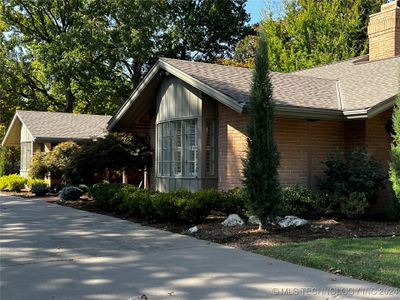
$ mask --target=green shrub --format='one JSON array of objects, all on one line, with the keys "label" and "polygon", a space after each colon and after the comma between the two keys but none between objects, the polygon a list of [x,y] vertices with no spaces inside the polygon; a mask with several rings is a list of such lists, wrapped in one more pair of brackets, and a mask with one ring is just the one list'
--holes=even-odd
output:
[{"label": "green shrub", "polygon": [[367,153],[366,149],[357,149],[348,154],[347,156],[341,152],[337,152],[329,156],[326,162],[326,177],[322,183],[321,190],[331,195],[336,195],[340,197],[349,197],[353,192],[364,193],[369,203],[372,204],[376,202],[377,194],[380,190],[384,188],[384,182],[386,178],[382,173],[380,163]]},{"label": "green shrub", "polygon": [[75,175],[73,165],[72,163],[79,152],[80,146],[74,142],[63,142],[54,147],[46,159],[49,171],[50,171],[52,176],[63,179],[64,181],[71,180]]},{"label": "green shrub", "polygon": [[308,218],[313,217],[317,214],[316,207],[316,201],[317,196],[308,188],[297,185],[287,187],[283,188],[282,193],[282,201],[280,205],[280,214],[285,215],[295,215],[301,217]]},{"label": "green shrub", "polygon": [[336,217],[340,216],[340,207],[342,196],[334,194],[330,194],[326,192],[321,192],[316,195],[315,202],[315,206],[316,214],[323,216],[332,217]]},{"label": "green shrub", "polygon": [[29,176],[32,178],[41,178],[43,179],[49,171],[49,153],[41,152],[37,152],[33,155],[32,160],[32,162],[29,171]]},{"label": "green shrub", "polygon": [[[154,219],[171,221],[176,220],[177,222],[180,218],[181,212],[180,214],[180,209],[178,206],[178,198],[169,193],[155,193],[150,196],[151,206],[153,210],[154,215],[153,216]],[[150,209],[147,211],[151,213]],[[149,216],[146,217],[149,218]]]},{"label": "green shrub", "polygon": [[138,217],[141,217],[147,219],[151,219],[152,211],[150,196],[150,194],[147,190],[141,189],[131,185],[124,185],[119,189],[117,190],[113,197],[109,197],[109,205],[112,210],[121,212]]},{"label": "green shrub", "polygon": [[30,189],[33,186],[31,185],[38,184],[48,184],[48,182],[46,180],[42,179],[34,178],[30,178],[29,180],[28,178],[27,184]]},{"label": "green shrub", "polygon": [[100,183],[93,185],[89,190],[89,195],[94,198],[98,207],[105,210],[111,210],[116,208],[112,205],[112,200],[111,200],[115,195],[119,189],[120,189],[124,186],[123,184],[115,183],[111,184],[109,183]]},{"label": "green shrub", "polygon": [[[103,209],[138,217],[151,221],[155,220],[164,221],[187,222],[195,222],[204,219],[215,205],[221,205],[219,191],[211,189],[205,190],[200,190],[194,193],[186,190],[179,190],[166,193],[152,192],[129,185],[123,184],[118,184],[100,183],[93,186],[90,190],[90,194],[95,200],[98,206]],[[244,201],[239,195],[238,190],[234,191],[226,192],[225,191],[223,205],[219,207],[228,210],[233,209],[232,211],[237,212],[236,208],[240,206],[240,211],[244,206]]]},{"label": "green shrub", "polygon": [[35,194],[37,196],[42,196],[46,194],[50,191],[49,185],[46,183],[35,183],[31,185],[31,192]]},{"label": "green shrub", "polygon": [[79,184],[78,188],[79,186],[79,190],[80,188],[83,192],[84,193],[88,193],[89,191],[89,187],[87,185],[83,184]]},{"label": "green shrub", "polygon": [[0,177],[12,174],[18,171],[18,166],[20,159],[20,148],[14,147],[10,147],[0,146]]},{"label": "green shrub", "polygon": [[340,210],[342,214],[348,218],[352,219],[354,218],[358,218],[364,215],[365,211],[368,206],[369,205],[365,194],[357,192],[354,192],[350,194],[348,198],[344,197],[341,200]]},{"label": "green shrub", "polygon": [[73,201],[77,200],[82,196],[83,192],[79,188],[72,186],[66,186],[59,192],[59,196],[61,200]]},{"label": "green shrub", "polygon": [[179,220],[185,222],[197,222],[202,220],[206,218],[208,215],[210,211],[210,207],[208,203],[206,202],[199,202],[197,198],[196,197],[193,197],[189,198],[177,199],[178,208],[180,209],[180,213]]},{"label": "green shrub", "polygon": [[188,222],[195,222],[204,219],[209,213],[216,195],[217,195],[215,190],[200,190],[194,193],[186,190],[179,190],[175,191],[172,191],[168,193],[156,193],[150,196],[153,216],[154,219],[167,221]]},{"label": "green shrub", "polygon": [[15,174],[14,174],[9,175],[0,177],[0,190],[9,191],[13,191],[18,192],[26,186],[24,185],[28,182],[27,178],[25,178],[19,175]]},{"label": "green shrub", "polygon": [[215,207],[219,204],[221,203],[221,199],[219,190],[214,189],[203,189],[196,191],[193,195],[195,199],[201,206],[203,210],[207,210],[207,215],[212,209],[216,210]]},{"label": "green shrub", "polygon": [[246,212],[246,208],[245,193],[240,188],[235,188],[227,191],[219,191],[221,192],[215,191],[218,195],[217,202],[213,204],[212,209],[229,214],[235,213],[244,216]]},{"label": "green shrub", "polygon": [[396,221],[400,220],[400,199],[398,198],[397,197],[395,192],[393,192],[388,204],[386,212],[384,218],[389,221]]}]

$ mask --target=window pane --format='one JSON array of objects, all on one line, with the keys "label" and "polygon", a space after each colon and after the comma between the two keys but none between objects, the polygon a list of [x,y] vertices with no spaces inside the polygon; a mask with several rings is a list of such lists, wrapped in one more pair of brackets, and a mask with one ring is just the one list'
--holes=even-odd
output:
[{"label": "window pane", "polygon": [[192,176],[197,175],[198,167],[197,168],[198,158],[198,148],[197,139],[198,141],[197,132],[197,120],[188,120],[184,121],[185,127],[185,162],[184,160],[185,167],[185,175]]},{"label": "window pane", "polygon": [[30,142],[22,142],[21,145],[21,156],[20,169],[24,171],[28,171],[30,167],[31,163],[32,149],[32,143]]},{"label": "window pane", "polygon": [[191,120],[182,120],[162,123],[157,125],[158,157],[158,174],[164,176],[196,176],[198,171],[198,142],[197,119]]},{"label": "window pane", "polygon": [[173,130],[172,143],[172,149],[173,157],[172,161],[173,167],[173,174],[176,175],[181,175],[182,173],[182,122],[180,121],[176,121],[172,123]]},{"label": "window pane", "polygon": [[205,140],[206,138],[205,153],[205,171],[206,175],[210,176],[215,175],[215,121],[213,120],[207,120],[206,125]]}]

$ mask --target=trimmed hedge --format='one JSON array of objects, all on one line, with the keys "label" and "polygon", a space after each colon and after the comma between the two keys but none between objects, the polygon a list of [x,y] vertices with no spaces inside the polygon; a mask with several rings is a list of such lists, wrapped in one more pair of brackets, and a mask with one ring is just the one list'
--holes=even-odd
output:
[{"label": "trimmed hedge", "polygon": [[89,191],[99,207],[106,210],[125,214],[128,216],[135,216],[150,221],[154,221],[195,222],[205,219],[212,209],[227,213],[244,213],[244,202],[242,197],[239,197],[240,193],[236,190],[227,192],[221,192],[211,189],[192,192],[185,190],[179,190],[166,193],[152,192],[129,185],[125,184],[116,184],[103,183],[99,184],[95,184]]},{"label": "trimmed hedge", "polygon": [[12,174],[10,175],[0,177],[0,190],[9,191],[13,191],[18,192],[26,186],[24,185],[28,183],[28,179],[16,174]]}]

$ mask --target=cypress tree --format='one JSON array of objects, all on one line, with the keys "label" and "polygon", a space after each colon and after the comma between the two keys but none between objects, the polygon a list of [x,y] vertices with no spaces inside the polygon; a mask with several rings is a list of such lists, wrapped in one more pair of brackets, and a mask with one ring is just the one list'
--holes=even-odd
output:
[{"label": "cypress tree", "polygon": [[255,65],[252,82],[250,100],[248,110],[247,141],[248,145],[247,156],[244,162],[244,182],[247,201],[250,211],[256,215],[261,220],[260,229],[268,225],[268,218],[275,216],[277,207],[281,198],[281,191],[278,174],[279,160],[279,155],[274,138],[274,103],[272,97],[272,87],[269,69],[268,50],[266,34],[262,31],[259,31],[260,36],[256,52]]}]

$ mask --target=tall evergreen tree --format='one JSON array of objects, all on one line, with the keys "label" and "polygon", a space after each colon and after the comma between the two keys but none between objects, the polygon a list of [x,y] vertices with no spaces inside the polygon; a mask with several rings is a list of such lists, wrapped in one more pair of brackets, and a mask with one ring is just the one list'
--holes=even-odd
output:
[{"label": "tall evergreen tree", "polygon": [[267,225],[268,217],[274,216],[278,204],[281,198],[281,190],[278,176],[279,156],[276,144],[274,138],[274,103],[272,97],[272,86],[270,78],[269,67],[267,39],[264,32],[260,30],[260,36],[256,52],[255,67],[251,89],[248,124],[247,128],[248,132],[248,150],[247,157],[244,161],[244,181],[248,202],[249,209],[260,219],[260,230]]},{"label": "tall evergreen tree", "polygon": [[393,137],[393,143],[391,148],[391,152],[390,175],[390,180],[392,184],[392,187],[397,199],[400,199],[400,93],[396,102],[392,119],[394,132]]}]

